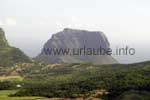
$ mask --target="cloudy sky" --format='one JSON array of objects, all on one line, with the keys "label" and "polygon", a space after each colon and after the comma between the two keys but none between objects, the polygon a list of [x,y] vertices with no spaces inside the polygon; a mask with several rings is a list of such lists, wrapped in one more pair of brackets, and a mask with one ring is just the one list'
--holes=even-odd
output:
[{"label": "cloudy sky", "polygon": [[40,51],[44,43],[50,38],[52,34],[62,30],[66,27],[89,30],[94,31],[94,30],[99,31],[103,31],[107,36],[112,48],[115,48],[116,46],[123,47],[127,46],[135,48],[136,52],[135,56],[114,56],[118,61],[122,63],[129,63],[150,60],[150,29],[150,0],[0,0],[0,27],[4,28],[5,32],[10,44],[19,48],[25,52],[28,56],[33,57],[37,55]]}]

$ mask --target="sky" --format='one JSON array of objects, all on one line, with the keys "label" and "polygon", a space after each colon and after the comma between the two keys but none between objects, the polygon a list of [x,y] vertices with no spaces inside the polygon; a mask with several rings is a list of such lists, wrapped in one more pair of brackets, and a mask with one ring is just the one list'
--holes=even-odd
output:
[{"label": "sky", "polygon": [[11,45],[21,49],[30,57],[34,57],[39,54],[44,44],[47,40],[51,38],[51,35],[62,30],[67,27],[72,28],[79,29],[83,29],[93,31],[100,31],[104,32],[108,39],[110,43],[111,48],[115,49],[117,47],[124,48],[122,47],[128,46],[135,49],[135,55],[121,56],[113,56],[121,63],[130,63],[139,62],[143,61],[150,60],[150,38],[149,40],[150,34],[150,0],[0,0],[0,25],[5,31],[8,40]]}]

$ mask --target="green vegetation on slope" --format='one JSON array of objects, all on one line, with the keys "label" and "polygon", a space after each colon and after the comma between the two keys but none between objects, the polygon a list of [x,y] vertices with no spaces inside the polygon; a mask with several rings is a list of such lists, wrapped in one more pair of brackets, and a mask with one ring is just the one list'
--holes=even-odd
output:
[{"label": "green vegetation on slope", "polygon": [[21,63],[30,62],[30,60],[20,49],[13,47],[9,46],[9,45],[6,39],[4,31],[3,32],[2,28],[0,28],[0,66],[3,66],[1,67],[6,66],[12,66],[17,63]]},{"label": "green vegetation on slope", "polygon": [[8,43],[5,37],[5,34],[2,28],[0,28],[0,47],[2,47],[6,46],[4,47],[8,46]]},{"label": "green vegetation on slope", "polygon": [[[94,65],[89,63],[79,64],[80,63],[72,64],[53,64],[47,65],[43,63],[33,62],[32,63],[28,63],[16,64],[15,66],[8,68],[3,68],[3,69],[5,73],[2,74],[3,76],[8,77],[12,75],[18,75],[21,79],[20,81],[16,80],[17,81],[8,80],[4,80],[0,82],[1,90],[11,89],[15,89],[19,90],[15,93],[16,94],[10,95],[15,97],[18,96],[24,97],[25,96],[38,96],[54,98],[86,98],[86,100],[90,97],[95,98],[103,98],[103,100],[149,100],[150,92],[150,62],[145,62],[134,64],[124,65],[124,64],[102,65]],[[16,88],[17,83],[18,84],[22,85],[21,86],[20,88]]]},{"label": "green vegetation on slope", "polygon": [[21,63],[30,62],[30,59],[21,51],[17,48],[11,47],[2,47],[4,48],[0,48],[0,66],[12,66],[17,63]]},{"label": "green vegetation on slope", "polygon": [[[137,98],[136,100],[145,100],[149,100],[150,86],[150,62],[145,62],[141,63],[125,65],[118,64],[110,65],[102,65],[82,64],[78,64],[64,65],[55,67],[49,66],[44,66],[44,64],[37,64],[37,68],[36,71],[30,69],[35,69],[36,66],[28,67],[25,68],[20,71],[20,73],[23,73],[27,76],[23,76],[25,77],[24,84],[20,90],[14,95],[17,96],[40,96],[49,97],[74,98],[82,97],[84,98],[93,97],[97,97],[102,98],[106,100],[128,100],[127,98],[131,98],[129,100],[135,100],[135,99],[132,98]],[[104,90],[107,92],[100,93],[96,91],[102,91]],[[127,93],[131,91],[135,91],[137,92],[132,92],[132,95]]]}]

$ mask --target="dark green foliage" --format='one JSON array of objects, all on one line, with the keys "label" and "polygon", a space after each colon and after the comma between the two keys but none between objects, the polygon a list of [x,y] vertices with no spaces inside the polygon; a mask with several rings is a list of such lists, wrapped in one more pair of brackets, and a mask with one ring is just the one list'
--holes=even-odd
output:
[{"label": "dark green foliage", "polygon": [[17,87],[16,88],[17,84],[19,84],[19,83],[11,81],[0,81],[0,90],[5,90],[16,89]]},{"label": "dark green foliage", "polygon": [[150,100],[150,92],[143,91],[139,91],[131,90],[132,91],[128,91],[123,93],[118,97],[117,98],[116,100]]},{"label": "dark green foliage", "polygon": [[[42,70],[37,74],[32,73],[29,79],[28,78],[23,87],[20,91],[15,94],[19,96],[24,96],[28,95],[32,96],[32,95],[36,96],[55,97],[69,97],[73,98],[78,97],[89,97],[93,95],[95,90],[99,89],[103,89],[107,90],[110,94],[100,95],[98,96],[107,100],[129,100],[127,99],[123,99],[128,97],[125,96],[127,91],[132,91],[130,90],[137,91],[145,91],[146,93],[150,93],[150,62],[146,62],[144,63],[135,64],[127,65],[116,64],[114,65],[95,65],[97,66],[90,64],[91,65],[82,64],[78,64],[67,66],[63,66],[60,68],[52,68],[46,69],[46,71]],[[147,95],[146,99],[140,99],[141,97],[143,98],[145,94],[140,94],[136,92],[131,94],[134,94],[129,97],[134,98],[138,98],[137,100],[149,100]],[[45,74],[49,72],[52,73],[53,71],[53,74],[45,76],[42,77],[44,78],[37,78],[36,76],[40,75],[40,76],[44,74],[43,72],[47,72]],[[137,99],[128,99],[131,100],[135,100]],[[34,77],[31,76],[33,75]]]}]

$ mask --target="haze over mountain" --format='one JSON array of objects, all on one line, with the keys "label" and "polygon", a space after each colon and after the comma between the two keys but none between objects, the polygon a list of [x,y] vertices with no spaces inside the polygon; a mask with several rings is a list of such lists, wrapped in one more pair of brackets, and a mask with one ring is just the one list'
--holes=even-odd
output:
[{"label": "haze over mountain", "polygon": [[0,10],[1,14],[0,19],[0,27],[3,27],[7,33],[7,39],[9,39],[9,44],[19,48],[24,51],[27,55],[31,57],[35,57],[40,51],[44,43],[48,40],[51,35],[66,27],[69,27],[79,29],[84,29],[92,31],[99,30],[103,31],[107,36],[109,40],[111,47],[114,51],[118,45],[121,49],[122,48],[127,45],[136,49],[136,54],[133,56],[129,55],[125,56],[113,56],[121,63],[131,63],[145,61],[150,59],[149,45],[150,41],[149,36],[150,38],[150,28],[149,30],[150,22],[150,0],[81,0],[62,0],[64,1],[56,0],[52,0],[54,1],[48,0],[33,0],[0,0]]},{"label": "haze over mountain", "polygon": [[5,34],[2,28],[0,28],[0,66],[11,66],[15,64],[16,63],[20,63],[29,62],[30,60],[20,49],[13,47],[12,47],[9,45],[5,36]]},{"label": "haze over mountain", "polygon": [[[109,64],[116,63],[116,60],[110,56],[108,55],[101,55],[95,54],[97,55],[92,54],[86,55],[88,54],[83,54],[83,52],[82,51],[78,51],[84,48],[87,49],[87,48],[94,49],[95,51],[99,49],[100,47],[106,50],[107,49],[109,48],[109,43],[106,36],[105,36],[103,32],[95,31],[80,30],[76,29],[65,28],[63,31],[57,33],[52,35],[51,39],[48,40],[45,44],[42,51],[35,59],[35,60],[39,61],[43,61],[47,63],[78,63],[89,62],[95,64]],[[56,54],[52,54],[56,51],[52,51],[52,49],[58,51],[69,49],[69,54],[65,55],[62,53]],[[86,51],[87,50],[83,51],[86,52]],[[81,52],[80,54],[78,53]],[[46,54],[49,53],[51,54]],[[49,51],[46,51],[47,50]]]}]

